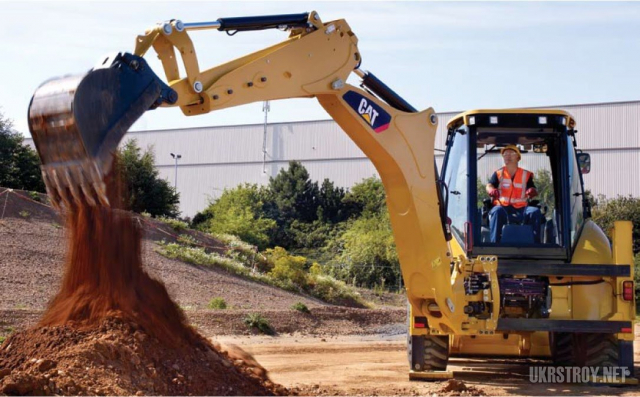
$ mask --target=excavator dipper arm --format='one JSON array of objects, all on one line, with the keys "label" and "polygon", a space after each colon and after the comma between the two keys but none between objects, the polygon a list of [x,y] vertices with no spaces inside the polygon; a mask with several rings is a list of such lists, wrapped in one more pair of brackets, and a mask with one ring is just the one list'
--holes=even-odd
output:
[{"label": "excavator dipper arm", "polygon": [[[73,205],[74,201],[87,200],[96,205],[105,205],[103,178],[111,166],[112,154],[127,129],[145,110],[158,106],[179,106],[185,115],[191,116],[252,102],[289,98],[314,97],[368,157],[379,172],[387,194],[387,202],[404,279],[413,316],[427,318],[428,326],[422,332],[467,333],[469,327],[463,309],[467,300],[462,281],[465,269],[452,269],[453,260],[448,245],[439,199],[433,148],[438,120],[432,108],[418,112],[372,75],[358,70],[361,60],[356,36],[344,19],[323,24],[315,12],[304,14],[224,19],[208,23],[187,24],[174,20],[158,25],[137,38],[135,54],[122,54],[109,65],[94,69],[78,81],[55,80],[44,84],[36,93],[29,111],[31,130],[43,163],[43,175],[52,199],[60,204]],[[283,42],[201,72],[188,30],[215,29],[230,33],[274,27],[289,30],[289,38]],[[153,74],[141,58],[152,46],[161,60],[167,81],[166,85]],[[347,78],[354,72],[364,80],[363,89],[347,84]],[[176,52],[180,54],[186,73],[185,78],[179,75]],[[489,301],[498,299],[497,288],[492,288],[492,294],[477,298]],[[496,329],[493,314],[481,328]],[[473,272],[473,264],[466,271]]]}]

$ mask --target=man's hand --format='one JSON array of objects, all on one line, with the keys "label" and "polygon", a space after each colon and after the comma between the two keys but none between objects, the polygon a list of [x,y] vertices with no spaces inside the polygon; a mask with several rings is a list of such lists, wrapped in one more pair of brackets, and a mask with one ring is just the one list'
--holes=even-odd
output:
[{"label": "man's hand", "polygon": [[500,193],[498,189],[493,189],[488,193],[490,197],[496,200],[498,200],[500,196]]},{"label": "man's hand", "polygon": [[525,193],[528,198],[531,199],[537,196],[538,194],[537,190],[534,188],[528,188]]}]

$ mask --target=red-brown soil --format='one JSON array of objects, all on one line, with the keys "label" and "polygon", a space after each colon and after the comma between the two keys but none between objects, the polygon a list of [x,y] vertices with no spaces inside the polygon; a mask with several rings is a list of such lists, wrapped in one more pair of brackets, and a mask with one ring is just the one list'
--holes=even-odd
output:
[{"label": "red-brown soil", "polygon": [[[66,212],[69,245],[64,275],[58,291],[36,327],[12,335],[2,346],[0,353],[0,392],[7,394],[153,394],[192,395],[213,394],[272,395],[281,389],[258,379],[252,371],[238,371],[227,358],[222,356],[188,324],[182,310],[173,302],[162,282],[149,276],[143,268],[141,252],[141,230],[129,212],[116,209],[81,205]],[[110,184],[111,202],[117,205],[120,198],[116,183]],[[95,384],[100,390],[89,390]]]},{"label": "red-brown soil", "polygon": [[264,370],[260,367],[232,357],[215,349],[203,338],[175,348],[171,348],[148,334],[135,323],[112,317],[105,318],[94,327],[82,329],[70,326],[38,327],[14,334],[2,346],[0,357],[0,392],[9,395],[283,395],[293,393],[269,381]]}]

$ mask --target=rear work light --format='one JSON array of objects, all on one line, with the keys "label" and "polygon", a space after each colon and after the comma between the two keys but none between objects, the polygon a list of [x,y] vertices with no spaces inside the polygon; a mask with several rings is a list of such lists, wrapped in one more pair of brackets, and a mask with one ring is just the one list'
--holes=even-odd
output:
[{"label": "rear work light", "polygon": [[427,328],[427,318],[425,317],[414,317],[414,328]]},{"label": "rear work light", "polygon": [[623,300],[628,301],[632,301],[634,297],[634,282],[632,281],[624,281],[623,284]]}]

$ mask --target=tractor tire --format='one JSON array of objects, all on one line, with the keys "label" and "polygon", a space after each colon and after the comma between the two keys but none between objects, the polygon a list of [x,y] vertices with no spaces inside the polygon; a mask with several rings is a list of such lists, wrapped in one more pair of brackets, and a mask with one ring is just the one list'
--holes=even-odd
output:
[{"label": "tractor tire", "polygon": [[615,367],[619,366],[619,344],[615,334],[588,333],[584,334],[575,334],[575,343],[577,364],[581,366],[595,367],[600,369],[606,367]]},{"label": "tractor tire", "polygon": [[446,371],[449,357],[449,336],[440,336],[428,335],[424,337],[424,364],[425,362],[424,371]]},{"label": "tractor tire", "polygon": [[560,332],[550,332],[549,335],[550,348],[554,365],[559,366],[576,366],[576,361],[574,355],[574,351],[573,334]]},{"label": "tractor tire", "polygon": [[554,364],[558,366],[569,366],[592,367],[601,369],[607,367],[616,367],[621,365],[620,358],[620,350],[618,340],[614,334],[592,333],[557,333],[550,333],[550,345]]}]

